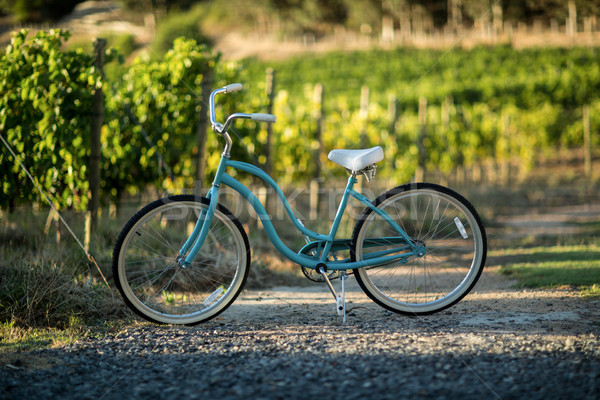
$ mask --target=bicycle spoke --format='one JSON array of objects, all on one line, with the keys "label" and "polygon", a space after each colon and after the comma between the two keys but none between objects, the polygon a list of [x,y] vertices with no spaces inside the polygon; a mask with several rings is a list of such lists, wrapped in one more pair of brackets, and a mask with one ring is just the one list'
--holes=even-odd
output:
[{"label": "bicycle spoke", "polygon": [[[161,200],[151,204],[135,216],[120,236],[113,263],[113,269],[118,287],[130,306],[144,318],[157,322],[194,324],[213,317],[226,308],[240,292],[247,275],[250,255],[247,238],[235,216],[217,207],[206,238],[199,252],[190,265],[180,265],[175,259],[196,222],[195,218],[208,207],[208,200],[183,195],[174,197],[175,201]],[[218,287],[223,291],[208,304],[203,303],[217,292]]]},{"label": "bicycle spoke", "polygon": [[[357,281],[369,296],[383,306],[397,312],[414,313],[430,313],[445,308],[459,300],[469,291],[480,274],[484,259],[485,244],[480,227],[468,207],[447,189],[438,190],[439,186],[428,184],[418,184],[399,191],[395,190],[386,193],[379,207],[389,214],[411,239],[414,244],[423,248],[423,256],[410,256],[402,262],[391,263],[384,266],[356,270]],[[359,222],[360,228],[355,229],[356,238],[352,241],[357,244],[354,253],[358,260],[368,258],[368,254],[379,252],[389,249],[394,244],[379,240],[380,234],[389,232],[391,226],[374,212],[367,212],[367,218]],[[373,246],[373,240],[370,245],[364,245],[371,238],[380,241],[378,246]],[[467,235],[459,231],[459,228],[467,230]],[[462,227],[456,222],[456,217],[460,220]]]}]

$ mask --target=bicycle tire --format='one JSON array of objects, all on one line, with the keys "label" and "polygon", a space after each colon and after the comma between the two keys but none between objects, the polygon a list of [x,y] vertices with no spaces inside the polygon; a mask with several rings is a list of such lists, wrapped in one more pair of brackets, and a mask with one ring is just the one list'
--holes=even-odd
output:
[{"label": "bicycle tire", "polygon": [[[392,189],[378,197],[374,202],[375,207],[385,210],[409,236],[413,243],[423,246],[426,255],[409,257],[381,266],[360,268],[353,271],[361,288],[373,301],[387,309],[401,314],[424,315],[438,312],[454,305],[472,290],[483,270],[487,253],[487,240],[485,230],[475,209],[463,196],[443,186],[428,183],[405,184]],[[398,236],[396,232],[384,219],[367,207],[357,222],[352,235],[351,261],[362,260],[370,251],[398,248],[398,239],[394,244],[382,242],[364,242],[370,238]]]},{"label": "bicycle tire", "polygon": [[200,251],[190,266],[182,267],[178,262],[179,250],[188,238],[200,212],[208,207],[209,199],[189,195],[178,195],[158,200],[145,206],[130,219],[119,234],[113,253],[113,274],[116,285],[126,304],[142,318],[156,323],[194,325],[215,317],[228,308],[244,287],[250,266],[250,248],[247,236],[238,219],[222,205],[217,205],[209,233]]}]

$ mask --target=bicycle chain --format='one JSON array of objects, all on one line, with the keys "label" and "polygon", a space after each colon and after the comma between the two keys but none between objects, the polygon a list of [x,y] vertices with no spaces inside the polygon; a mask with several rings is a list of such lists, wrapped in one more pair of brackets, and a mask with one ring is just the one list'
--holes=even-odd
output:
[{"label": "bicycle chain", "polygon": [[[313,269],[312,269],[302,266],[302,271],[306,278],[312,281],[322,283],[320,282],[325,282],[324,278]],[[327,274],[328,279],[331,280],[339,279],[341,275],[341,271],[337,270],[332,270],[334,271],[329,271]]]}]

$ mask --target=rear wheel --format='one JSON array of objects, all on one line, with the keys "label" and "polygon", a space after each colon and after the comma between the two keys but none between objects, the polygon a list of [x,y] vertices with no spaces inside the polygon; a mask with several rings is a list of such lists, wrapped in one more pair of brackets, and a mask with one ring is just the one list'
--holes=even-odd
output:
[{"label": "rear wheel", "polygon": [[[487,248],[485,231],[476,210],[465,198],[450,189],[434,184],[420,183],[400,186],[390,190],[376,199],[374,203],[377,208],[385,211],[411,238],[412,244],[424,249],[424,256],[399,257],[396,261],[379,266],[362,268],[354,270],[359,285],[370,298],[385,308],[399,313],[412,314],[431,314],[450,307],[464,297],[474,286],[481,274],[485,263]],[[389,252],[401,247],[402,240],[389,223],[367,207],[355,226],[352,239],[351,257],[353,261],[367,259],[376,252]],[[397,253],[402,254],[406,249]]]},{"label": "rear wheel", "polygon": [[185,195],[180,195],[159,200],[148,205],[138,212],[125,226],[118,237],[113,254],[113,272],[115,282],[127,305],[145,319],[160,323],[193,325],[211,319],[226,309],[235,299],[242,289],[248,274],[250,263],[250,253],[248,239],[240,223],[235,216],[220,204],[216,208],[209,233],[199,253],[188,267],[178,262],[179,251],[191,233],[199,216],[209,205],[209,199]]}]

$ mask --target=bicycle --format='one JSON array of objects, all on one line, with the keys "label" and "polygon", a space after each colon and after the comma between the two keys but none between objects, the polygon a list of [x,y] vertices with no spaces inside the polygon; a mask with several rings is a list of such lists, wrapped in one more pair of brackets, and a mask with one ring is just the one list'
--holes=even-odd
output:
[{"label": "bicycle", "polygon": [[[475,209],[464,197],[450,189],[432,183],[412,183],[390,189],[372,201],[353,189],[360,175],[370,181],[375,177],[377,163],[383,160],[384,154],[381,146],[357,150],[332,150],[327,157],[346,169],[350,174],[329,233],[322,234],[309,230],[295,216],[282,191],[274,180],[259,168],[248,163],[231,160],[232,139],[227,131],[235,119],[249,119],[259,122],[274,123],[275,115],[232,113],[223,125],[215,120],[215,95],[241,90],[243,85],[236,83],[214,90],[209,101],[211,128],[225,139],[225,146],[210,189],[205,197],[190,195],[175,195],[152,202],[141,209],[128,221],[118,236],[113,253],[113,272],[116,285],[127,305],[143,318],[158,323],[194,325],[214,318],[230,306],[243,289],[251,262],[250,248],[248,238],[239,220],[219,202],[220,187],[225,185],[237,192],[254,208],[271,242],[283,255],[326,283],[334,297],[339,314],[346,318],[344,282],[350,273],[354,275],[360,287],[375,303],[394,312],[411,315],[433,314],[457,303],[472,289],[482,273],[487,253],[487,239],[481,220]],[[306,238],[307,244],[298,251],[292,250],[281,241],[265,208],[249,189],[227,173],[227,168],[243,171],[261,179],[275,191],[294,227]],[[366,206],[355,226],[351,238],[336,239],[336,234],[350,197]],[[341,294],[337,294],[330,281],[332,272],[341,276]]]}]

